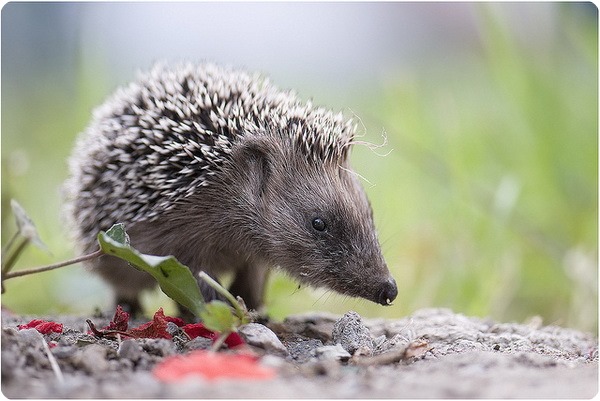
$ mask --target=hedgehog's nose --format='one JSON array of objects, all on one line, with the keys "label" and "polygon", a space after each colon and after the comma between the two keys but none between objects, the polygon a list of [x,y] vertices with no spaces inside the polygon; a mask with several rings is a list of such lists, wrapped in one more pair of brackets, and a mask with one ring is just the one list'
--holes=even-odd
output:
[{"label": "hedgehog's nose", "polygon": [[391,277],[385,282],[384,282],[379,291],[377,299],[378,303],[385,306],[391,305],[391,303],[396,297],[398,293],[397,286],[395,280]]}]

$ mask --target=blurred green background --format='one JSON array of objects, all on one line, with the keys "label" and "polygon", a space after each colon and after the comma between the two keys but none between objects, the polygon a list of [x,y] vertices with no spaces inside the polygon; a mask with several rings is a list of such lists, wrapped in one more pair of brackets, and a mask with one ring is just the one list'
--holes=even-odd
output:
[{"label": "blurred green background", "polygon": [[[380,143],[387,137],[387,145],[374,151],[357,145],[352,154],[353,167],[365,178],[386,260],[400,287],[394,306],[386,308],[319,289],[300,288],[281,274],[272,275],[267,303],[271,315],[278,318],[308,310],[325,310],[342,313],[352,308],[365,316],[401,317],[423,307],[447,307],[462,313],[508,321],[523,321],[538,314],[546,323],[597,331],[598,307],[598,11],[592,3],[511,3],[263,4],[59,4],[8,3],[2,12],[2,246],[14,234],[15,226],[8,201],[16,198],[33,218],[51,254],[29,247],[18,262],[17,269],[51,263],[74,256],[61,214],[60,186],[67,174],[66,161],[77,133],[85,128],[92,109],[121,84],[159,59],[213,60],[268,73],[279,87],[297,89],[301,96],[356,116],[365,141]],[[94,276],[75,265],[47,273],[7,281],[2,306],[19,313],[89,313],[96,307],[111,308],[110,290]],[[169,302],[157,291],[143,298],[149,312]],[[208,32],[196,32],[198,19],[180,20],[192,14],[213,20]],[[145,12],[176,15],[163,24],[144,17]],[[140,35],[142,24],[151,25],[156,36]]]}]

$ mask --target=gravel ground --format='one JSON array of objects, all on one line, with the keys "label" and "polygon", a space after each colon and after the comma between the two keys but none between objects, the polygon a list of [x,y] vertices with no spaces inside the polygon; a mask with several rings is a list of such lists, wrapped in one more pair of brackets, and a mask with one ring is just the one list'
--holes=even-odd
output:
[{"label": "gravel ground", "polygon": [[[41,318],[64,323],[63,333],[42,335],[33,329],[19,330],[15,327],[34,318],[30,316],[15,316],[5,311],[2,315],[2,393],[9,398],[316,398],[591,398],[598,392],[598,341],[594,335],[555,326],[543,326],[535,320],[527,324],[503,323],[460,315],[444,309],[425,309],[399,320],[363,319],[352,311],[343,316],[319,313],[291,316],[283,322],[267,322],[265,326],[253,323],[242,330],[242,335],[262,357],[261,364],[277,369],[277,376],[267,381],[222,380],[210,381],[195,376],[177,383],[161,383],[152,374],[152,368],[165,357],[207,347],[211,341],[200,338],[190,341],[155,339],[131,339],[123,341],[99,339],[87,334],[86,317],[52,316]],[[109,318],[98,316],[91,318],[99,328]],[[55,341],[57,345],[47,350],[46,341]]]}]

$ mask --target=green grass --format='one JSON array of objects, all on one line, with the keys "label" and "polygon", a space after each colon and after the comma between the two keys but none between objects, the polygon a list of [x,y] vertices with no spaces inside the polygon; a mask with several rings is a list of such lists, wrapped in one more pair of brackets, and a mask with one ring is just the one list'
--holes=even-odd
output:
[{"label": "green grass", "polygon": [[[393,75],[383,84],[383,96],[376,96],[364,88],[357,88],[357,99],[351,99],[369,134],[364,139],[376,143],[383,128],[390,144],[376,153],[392,152],[382,157],[358,145],[352,155],[354,168],[375,185],[365,184],[373,205],[386,259],[400,287],[396,304],[388,308],[320,290],[301,289],[281,275],[274,275],[269,288],[268,307],[275,317],[313,309],[344,312],[351,308],[367,316],[399,317],[422,307],[448,307],[463,313],[520,321],[539,314],[546,322],[590,330],[597,329],[598,209],[598,112],[597,18],[575,18],[571,8],[562,9],[555,34],[542,48],[525,48],[512,34],[501,11],[484,6],[477,8],[482,35],[482,50]],[[73,254],[61,219],[58,187],[66,176],[66,160],[76,133],[85,127],[90,111],[112,88],[83,64],[75,93],[47,85],[32,98],[23,99],[15,92],[3,97],[2,144],[2,240],[4,244],[14,230],[6,205],[11,196],[18,200],[37,223],[41,236],[53,252],[52,256],[30,248],[18,266],[33,266],[67,258]],[[88,312],[96,305],[107,307],[110,294],[97,279],[73,266],[60,271],[8,281],[2,304],[21,313]]]}]

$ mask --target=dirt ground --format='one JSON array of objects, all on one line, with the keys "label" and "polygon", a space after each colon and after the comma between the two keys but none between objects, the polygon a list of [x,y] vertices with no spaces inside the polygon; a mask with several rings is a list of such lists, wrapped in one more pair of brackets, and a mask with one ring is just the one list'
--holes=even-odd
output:
[{"label": "dirt ground", "polygon": [[[590,334],[554,326],[544,326],[535,319],[525,324],[503,323],[460,315],[444,309],[425,309],[399,320],[363,319],[351,312],[343,317],[320,313],[291,316],[283,322],[265,322],[272,332],[257,324],[243,330],[243,335],[261,357],[261,364],[275,368],[277,376],[267,381],[225,380],[210,381],[195,375],[179,383],[163,383],[154,377],[151,369],[168,355],[181,354],[210,345],[210,341],[200,338],[189,341],[158,339],[132,339],[121,341],[95,338],[87,333],[86,317],[58,316],[44,317],[64,324],[64,332],[42,335],[34,329],[18,330],[16,325],[28,322],[35,317],[2,313],[1,366],[3,395],[10,398],[406,398],[592,398],[598,391],[598,339]],[[100,327],[110,319],[106,316],[96,316],[91,319]],[[46,349],[47,340],[57,344]]]}]

